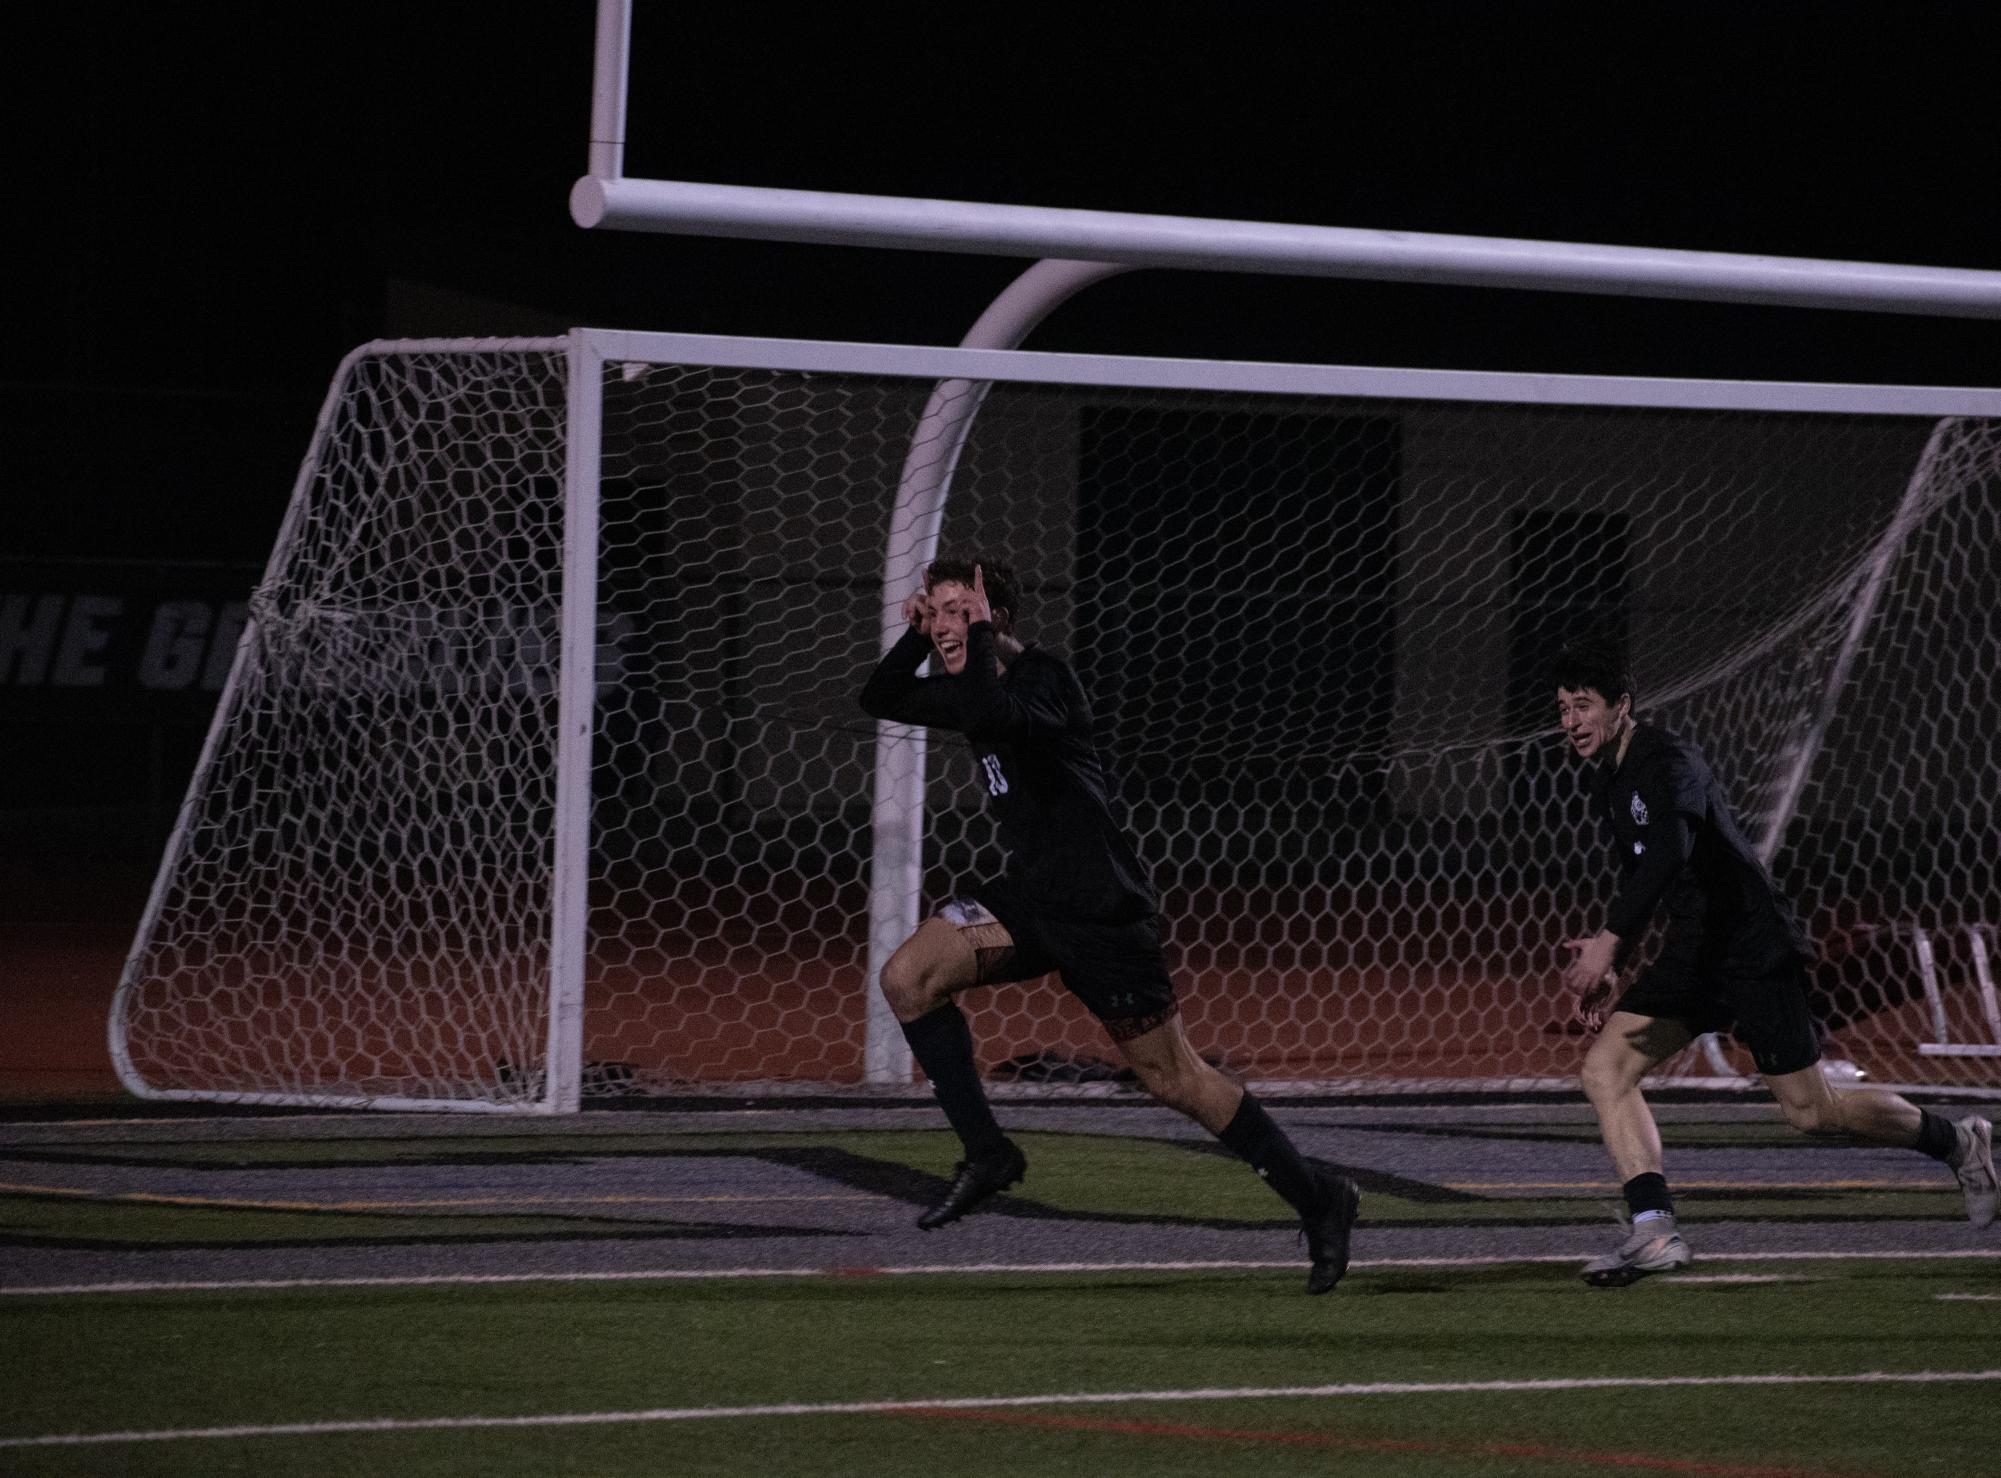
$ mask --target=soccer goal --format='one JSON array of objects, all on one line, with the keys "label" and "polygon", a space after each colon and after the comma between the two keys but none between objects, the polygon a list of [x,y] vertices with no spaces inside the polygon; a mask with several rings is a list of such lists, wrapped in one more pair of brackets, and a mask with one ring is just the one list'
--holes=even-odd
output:
[{"label": "soccer goal", "polygon": [[[872,964],[922,912],[998,861],[964,753],[864,719],[853,700],[915,571],[934,550],[1010,558],[1025,582],[1022,634],[1070,653],[1091,697],[1131,826],[1164,894],[1173,960],[1197,1048],[1250,1081],[1367,1087],[1550,1083],[1573,1076],[1583,1043],[1565,1030],[1560,942],[1595,922],[1611,867],[1555,718],[1545,664],[1564,638],[1600,632],[1631,644],[1642,713],[1702,743],[1826,955],[1815,977],[1835,1052],[1882,1081],[1994,1088],[2001,1060],[1921,1052],[1936,1027],[1907,943],[2000,918],[2001,392],[1580,378],[1173,361],[579,331],[563,339],[375,343],[337,374],[114,1004],[111,1047],[126,1086],[144,1096],[486,1110],[563,1110],[597,1094],[910,1083],[899,1043],[870,1012]],[[1026,1083],[1093,1078],[1108,1050],[1075,1002],[1052,980],[968,997],[987,1074]]]}]

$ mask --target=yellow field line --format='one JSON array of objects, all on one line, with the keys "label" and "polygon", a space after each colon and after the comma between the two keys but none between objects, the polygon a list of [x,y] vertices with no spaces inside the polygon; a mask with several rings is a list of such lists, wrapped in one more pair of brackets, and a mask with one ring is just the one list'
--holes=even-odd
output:
[{"label": "yellow field line", "polygon": [[193,1196],[143,1192],[110,1192],[88,1188],[0,1182],[0,1193],[26,1193],[74,1197],[103,1201],[198,1207],[292,1211],[353,1211],[499,1207],[624,1205],[866,1201],[877,1198],[859,1194],[660,1196],[636,1195],[598,1196],[539,1196],[398,1200],[305,1201]]},{"label": "yellow field line", "polygon": [[[1938,1180],[1884,1179],[1863,1179],[1804,1181],[1691,1181],[1677,1179],[1671,1184],[1674,1190],[1842,1190],[1867,1189],[1952,1190],[1952,1186]],[[1609,1182],[1538,1181],[1534,1182],[1471,1182],[1445,1183],[1444,1189],[1468,1192],[1491,1191],[1573,1191],[1587,1193],[1616,1193],[1617,1187]]]}]

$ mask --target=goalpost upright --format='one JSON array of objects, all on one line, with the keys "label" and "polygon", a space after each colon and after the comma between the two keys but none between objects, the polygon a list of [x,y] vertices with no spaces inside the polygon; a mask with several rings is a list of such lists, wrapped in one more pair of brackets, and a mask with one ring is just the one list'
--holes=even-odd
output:
[{"label": "goalpost upright", "polygon": [[597,572],[602,444],[602,356],[596,339],[579,329],[569,336],[562,581],[560,619],[561,664],[559,682],[554,890],[551,912],[548,1048],[543,1107],[550,1112],[575,1112],[580,1104],[589,899],[593,737],[595,729],[598,632]]}]

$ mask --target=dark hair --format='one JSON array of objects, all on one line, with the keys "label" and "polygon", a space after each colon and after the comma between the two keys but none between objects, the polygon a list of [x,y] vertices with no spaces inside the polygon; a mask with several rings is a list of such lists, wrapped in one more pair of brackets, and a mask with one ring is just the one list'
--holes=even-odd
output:
[{"label": "dark hair", "polygon": [[925,569],[924,582],[927,592],[939,582],[956,582],[972,589],[977,565],[989,604],[994,613],[996,630],[1011,634],[1018,613],[1019,582],[1013,568],[1004,561],[978,556],[970,560],[943,558],[932,561]]},{"label": "dark hair", "polygon": [[1621,697],[1636,695],[1633,679],[1624,654],[1613,644],[1599,640],[1585,640],[1568,645],[1557,657],[1552,665],[1553,686],[1573,692],[1594,689],[1611,705],[1616,705]]}]

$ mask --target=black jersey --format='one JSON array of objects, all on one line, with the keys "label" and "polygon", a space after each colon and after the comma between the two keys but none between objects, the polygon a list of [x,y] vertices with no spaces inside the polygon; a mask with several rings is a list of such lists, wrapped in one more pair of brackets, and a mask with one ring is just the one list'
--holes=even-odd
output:
[{"label": "black jersey", "polygon": [[1620,763],[1602,763],[1591,784],[1594,807],[1611,830],[1621,869],[1620,886],[1607,914],[1606,927],[1619,936],[1618,964],[1628,960],[1658,907],[1665,903],[1667,916],[1661,959],[1711,973],[1761,974],[1809,953],[1794,914],[1738,825],[1704,756],[1695,746],[1648,724],[1637,724]]},{"label": "black jersey", "polygon": [[913,627],[873,670],[860,697],[861,708],[878,719],[957,731],[966,737],[999,824],[999,838],[1009,858],[1004,880],[1013,894],[1040,911],[1113,924],[1155,914],[1159,901],[1121,824],[1093,738],[1093,723],[1083,689],[1068,662],[1037,647],[1022,651],[1001,674],[996,667],[995,633],[990,623],[977,622],[967,630],[965,667],[961,674],[919,678],[915,672],[934,647]]}]

